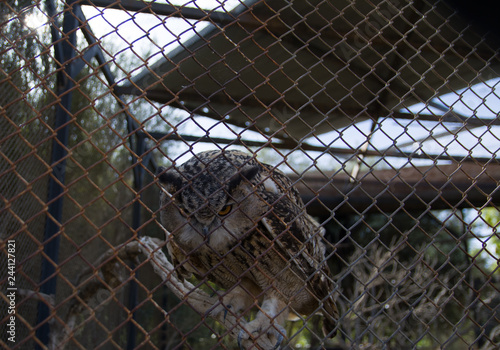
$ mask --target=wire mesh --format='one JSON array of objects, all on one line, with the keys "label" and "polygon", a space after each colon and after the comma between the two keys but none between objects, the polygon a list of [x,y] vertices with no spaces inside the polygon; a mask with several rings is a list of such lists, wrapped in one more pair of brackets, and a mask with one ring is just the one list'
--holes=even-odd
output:
[{"label": "wire mesh", "polygon": [[[500,109],[498,39],[447,2],[426,0],[329,1],[233,0],[229,1],[49,0],[30,1],[16,0],[0,3],[0,175],[1,181],[0,326],[2,347],[16,349],[210,349],[269,348],[382,349],[399,348],[496,349],[500,341],[499,254],[499,115]],[[286,304],[295,299],[276,287],[285,273],[262,272],[270,286],[252,295],[251,307],[234,311],[223,297],[249,277],[232,276],[234,286],[220,285],[214,275],[220,266],[232,272],[231,258],[241,242],[226,251],[212,252],[213,270],[198,269],[190,279],[182,280],[181,271],[210,243],[203,241],[179,262],[170,245],[187,225],[199,236],[203,234],[182,202],[172,202],[190,221],[167,233],[160,217],[167,207],[158,204],[162,188],[156,175],[159,169],[183,169],[181,164],[207,150],[243,151],[271,171],[284,173],[290,182],[279,182],[269,173],[253,185],[284,193],[278,201],[267,203],[267,213],[254,217],[240,204],[231,204],[255,225],[249,234],[258,236],[264,217],[275,215],[281,202],[298,191],[304,205],[269,244],[274,253],[281,242],[298,236],[292,227],[308,213],[324,230],[325,255],[305,258],[329,267],[333,287],[325,298],[316,296],[317,306],[278,326],[283,308],[271,317],[263,302],[271,293]],[[323,318],[319,315],[332,295],[339,310],[336,336],[321,333]],[[266,313],[268,326],[248,335],[244,326]],[[308,239],[295,246],[302,252],[288,257],[290,266],[299,264]],[[263,266],[271,254],[254,257],[254,266]],[[184,189],[208,175],[195,173]],[[235,179],[211,179],[223,187]],[[248,169],[233,162],[234,168],[248,175]],[[307,283],[319,278],[316,271],[307,276]],[[235,230],[228,218],[220,225]],[[271,346],[262,339],[273,333]],[[257,274],[250,263],[246,275]]]}]

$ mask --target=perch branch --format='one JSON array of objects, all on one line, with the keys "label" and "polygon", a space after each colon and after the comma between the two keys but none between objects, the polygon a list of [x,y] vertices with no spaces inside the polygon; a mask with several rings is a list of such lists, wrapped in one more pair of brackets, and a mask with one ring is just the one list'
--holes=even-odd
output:
[{"label": "perch branch", "polygon": [[[78,281],[81,281],[83,276],[93,273],[91,280],[77,294],[73,300],[65,319],[64,325],[60,325],[51,331],[51,337],[48,349],[53,350],[62,349],[67,345],[75,330],[80,325],[78,321],[85,312],[93,313],[97,307],[108,301],[111,297],[112,290],[120,286],[130,278],[129,274],[123,273],[123,261],[135,261],[141,256],[145,257],[152,266],[154,271],[171,291],[180,299],[184,301],[204,318],[209,317],[213,318],[227,329],[230,336],[236,339],[245,321],[236,317],[229,312],[227,314],[221,313],[210,313],[221,302],[218,296],[210,296],[206,293],[189,282],[179,278],[174,267],[166,257],[161,248],[165,244],[161,240],[146,236],[125,245],[117,250],[113,249],[109,250],[97,261],[96,266],[100,266],[99,270],[88,269],[79,276]],[[272,349],[274,345],[270,343],[267,337],[258,337],[254,342],[254,347],[262,349]],[[96,297],[101,297],[96,303],[91,303]],[[104,290],[106,297],[101,296]]]},{"label": "perch branch", "polygon": [[[224,313],[212,314],[211,311],[221,302],[217,296],[213,297],[193,285],[187,281],[179,279],[174,267],[167,258],[161,249],[161,246],[150,237],[143,237],[138,240],[142,251],[149,258],[154,270],[162,279],[170,290],[178,297],[182,300],[186,300],[191,307],[201,315],[212,317],[227,329],[231,337],[236,340],[245,321],[234,316],[229,313],[225,314]],[[265,349],[273,349],[275,344],[271,343],[267,337],[259,337],[254,340],[256,348]]]}]

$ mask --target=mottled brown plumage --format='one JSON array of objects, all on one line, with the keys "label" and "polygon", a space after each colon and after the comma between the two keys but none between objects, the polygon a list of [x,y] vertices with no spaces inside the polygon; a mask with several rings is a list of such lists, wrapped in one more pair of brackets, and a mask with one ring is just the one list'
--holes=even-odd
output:
[{"label": "mottled brown plumage", "polygon": [[240,341],[265,334],[280,343],[285,332],[282,326],[290,311],[300,315],[324,314],[324,331],[331,337],[334,333],[338,314],[333,297],[333,284],[325,258],[325,247],[323,241],[323,230],[312,217],[307,214],[298,192],[287,177],[280,171],[258,161],[249,155],[238,151],[209,151],[198,154],[177,168],[161,169],[158,177],[162,185],[161,202],[161,221],[171,236],[166,238],[168,250],[175,266],[185,276],[193,274],[199,279],[210,281],[225,290],[222,304],[215,307],[213,312],[245,313],[260,301],[259,311],[254,320],[242,326],[246,329],[240,333]]}]

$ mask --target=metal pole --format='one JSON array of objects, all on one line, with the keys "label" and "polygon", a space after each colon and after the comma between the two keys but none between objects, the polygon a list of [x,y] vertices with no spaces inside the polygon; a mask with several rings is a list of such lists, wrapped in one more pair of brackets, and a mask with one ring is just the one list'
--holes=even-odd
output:
[{"label": "metal pole", "polygon": [[[71,11],[65,11],[63,23],[63,32],[66,40],[58,41],[59,33],[57,27],[52,28],[52,38],[55,48],[55,55],[65,72],[57,75],[57,93],[60,98],[60,103],[56,106],[54,126],[57,135],[53,141],[51,161],[52,174],[49,180],[47,201],[48,209],[43,243],[44,247],[44,253],[41,264],[40,292],[49,295],[56,294],[57,270],[60,241],[60,232],[63,210],[64,187],[65,179],[69,124],[71,117],[70,111],[72,98],[73,78],[75,73],[71,61],[75,54],[76,32],[78,25],[77,19],[73,16]],[[49,322],[51,312],[47,304],[39,301],[38,308],[36,337],[46,346],[49,342],[50,327]],[[53,16],[55,12],[55,7],[52,0],[47,0],[46,4],[49,15]],[[41,345],[37,344],[36,349],[42,349]],[[55,20],[52,25],[56,27]]]},{"label": "metal pole", "polygon": [[[142,195],[141,191],[143,186],[144,176],[143,160],[142,159],[146,148],[144,135],[136,134],[136,138],[137,142],[135,151],[136,155],[134,158],[134,188],[137,194],[137,197],[133,205],[132,228],[136,230],[136,234],[139,235],[138,229],[141,224],[141,212],[142,206],[141,201]],[[135,325],[136,315],[134,310],[138,303],[137,299],[138,289],[137,283],[132,279],[129,284],[129,294],[128,309],[132,312],[132,317],[128,323],[127,340],[127,350],[131,350],[135,348],[136,343],[137,329]],[[136,265],[129,266],[134,269]]]}]

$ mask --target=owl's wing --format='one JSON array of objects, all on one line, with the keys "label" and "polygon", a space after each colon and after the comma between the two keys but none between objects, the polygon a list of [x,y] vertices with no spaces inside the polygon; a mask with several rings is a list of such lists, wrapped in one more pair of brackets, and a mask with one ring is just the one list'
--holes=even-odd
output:
[{"label": "owl's wing", "polygon": [[188,261],[187,257],[173,240],[167,240],[167,249],[172,263],[175,267],[176,272],[184,279],[188,279],[192,276],[193,272],[187,267],[186,262]]},{"label": "owl's wing", "polygon": [[265,181],[271,180],[277,185],[271,190],[261,187],[261,198],[266,201],[270,209],[263,219],[262,223],[269,233],[271,240],[275,241],[285,251],[288,258],[296,258],[300,257],[307,261],[306,278],[308,277],[322,266],[326,265],[325,256],[325,248],[323,240],[324,234],[324,230],[306,211],[299,193],[286,175],[275,169],[265,169],[272,173]]},{"label": "owl's wing", "polygon": [[[272,209],[261,219],[262,229],[260,230],[267,234],[269,240],[275,245],[274,249],[278,251],[281,256],[289,261],[292,268],[300,278],[306,280],[326,266],[324,245],[322,241],[323,237],[323,229],[305,212],[285,198],[276,198],[276,202],[270,203]],[[269,195],[268,200],[273,197]]]},{"label": "owl's wing", "polygon": [[272,177],[280,191],[272,192],[267,191],[262,196],[268,202],[270,210],[261,221],[262,226],[268,234],[268,238],[274,242],[274,247],[283,258],[287,259],[293,272],[305,282],[310,292],[323,302],[323,312],[325,319],[323,323],[325,334],[332,334],[336,326],[336,321],[339,316],[332,293],[334,289],[333,283],[325,257],[324,230],[305,210],[303,203],[298,192],[292,185],[291,181],[282,172],[274,171]]}]

